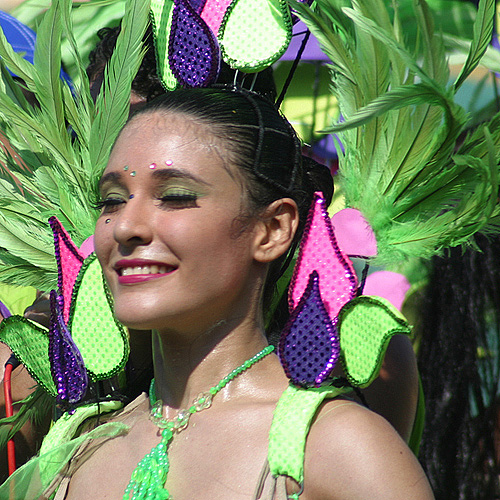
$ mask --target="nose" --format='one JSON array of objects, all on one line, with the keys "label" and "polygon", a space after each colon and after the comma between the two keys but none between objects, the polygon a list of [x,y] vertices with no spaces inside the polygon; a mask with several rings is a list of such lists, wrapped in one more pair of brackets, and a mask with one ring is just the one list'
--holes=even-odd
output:
[{"label": "nose", "polygon": [[149,244],[152,240],[153,234],[151,211],[142,203],[140,198],[136,197],[128,201],[125,205],[115,216],[116,218],[114,222],[113,234],[116,241],[121,245],[126,248]]}]

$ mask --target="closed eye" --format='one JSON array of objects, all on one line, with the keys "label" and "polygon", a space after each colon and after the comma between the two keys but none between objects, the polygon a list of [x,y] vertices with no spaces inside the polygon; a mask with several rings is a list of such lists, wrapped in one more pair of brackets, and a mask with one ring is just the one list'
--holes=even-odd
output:
[{"label": "closed eye", "polygon": [[100,213],[110,213],[116,210],[120,204],[126,203],[123,198],[116,198],[110,197],[99,201],[95,204],[95,208],[102,211]]},{"label": "closed eye", "polygon": [[197,200],[198,202],[198,195],[194,193],[180,190],[176,192],[170,192],[160,197],[161,205],[166,208],[187,208],[198,207]]}]

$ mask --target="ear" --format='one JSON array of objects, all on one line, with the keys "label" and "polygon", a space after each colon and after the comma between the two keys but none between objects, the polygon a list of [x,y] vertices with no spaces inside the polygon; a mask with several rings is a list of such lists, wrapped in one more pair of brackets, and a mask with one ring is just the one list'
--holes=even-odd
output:
[{"label": "ear", "polygon": [[286,252],[291,244],[298,226],[299,220],[299,214],[297,204],[290,198],[282,198],[271,203],[264,212],[256,226],[254,254],[255,260],[262,263],[268,263],[278,258]]}]

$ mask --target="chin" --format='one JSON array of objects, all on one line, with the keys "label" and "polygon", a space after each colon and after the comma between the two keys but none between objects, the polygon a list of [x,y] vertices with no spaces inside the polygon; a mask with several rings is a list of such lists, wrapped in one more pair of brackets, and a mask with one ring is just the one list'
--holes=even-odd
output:
[{"label": "chin", "polygon": [[115,316],[118,321],[122,324],[128,328],[136,330],[149,330],[158,329],[160,323],[154,319],[150,317],[146,317],[142,314],[132,315],[130,311],[125,312],[127,313],[121,314],[115,311]]}]

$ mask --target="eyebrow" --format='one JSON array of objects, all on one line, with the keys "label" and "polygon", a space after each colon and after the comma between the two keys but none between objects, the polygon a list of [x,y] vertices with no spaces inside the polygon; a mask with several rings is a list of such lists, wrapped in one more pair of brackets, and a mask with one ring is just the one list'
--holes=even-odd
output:
[{"label": "eyebrow", "polygon": [[206,186],[211,186],[211,184],[197,176],[194,175],[187,171],[181,169],[173,168],[167,168],[165,169],[155,169],[152,173],[153,177],[161,179],[180,178],[189,179],[201,184],[208,185]]},{"label": "eyebrow", "polygon": [[[180,178],[189,179],[204,185],[211,186],[210,183],[184,170],[175,168],[166,168],[162,169],[153,170],[152,174],[154,178],[165,180],[173,178]],[[114,171],[116,172],[109,172],[102,177],[99,183],[99,189],[106,183],[123,184],[123,173]]]},{"label": "eyebrow", "polygon": [[107,172],[109,173],[103,175],[100,180],[99,183],[99,188],[101,188],[104,184],[108,182],[112,183],[121,184],[122,174],[118,172]]}]

